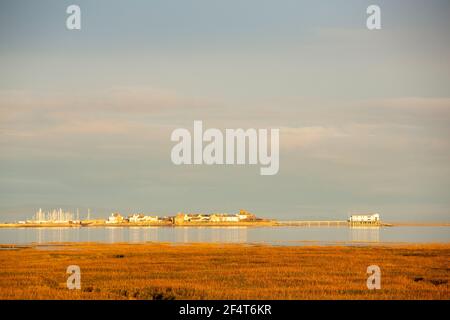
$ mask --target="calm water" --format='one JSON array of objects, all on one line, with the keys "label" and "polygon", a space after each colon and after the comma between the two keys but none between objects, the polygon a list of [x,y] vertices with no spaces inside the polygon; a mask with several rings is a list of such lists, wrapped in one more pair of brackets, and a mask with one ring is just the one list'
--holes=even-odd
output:
[{"label": "calm water", "polygon": [[19,244],[61,242],[102,242],[106,243],[127,242],[131,243],[154,242],[188,243],[197,242],[242,243],[263,243],[279,245],[302,245],[313,242],[317,244],[327,244],[339,242],[352,243],[403,242],[415,243],[426,242],[450,242],[450,227],[390,227],[368,228],[328,227],[174,227],[100,227],[96,228],[0,228],[0,244]]}]

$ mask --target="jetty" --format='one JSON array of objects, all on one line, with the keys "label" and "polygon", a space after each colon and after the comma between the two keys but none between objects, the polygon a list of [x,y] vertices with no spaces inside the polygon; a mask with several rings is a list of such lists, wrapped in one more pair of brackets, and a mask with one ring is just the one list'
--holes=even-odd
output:
[{"label": "jetty", "polygon": [[348,226],[350,222],[343,220],[313,220],[309,221],[305,220],[291,220],[289,221],[277,221],[276,224],[280,226],[304,226],[308,227],[337,226]]}]

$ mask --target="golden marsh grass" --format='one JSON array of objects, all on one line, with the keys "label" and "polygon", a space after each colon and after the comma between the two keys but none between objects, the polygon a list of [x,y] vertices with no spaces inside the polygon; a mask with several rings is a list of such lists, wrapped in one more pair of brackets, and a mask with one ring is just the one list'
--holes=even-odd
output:
[{"label": "golden marsh grass", "polygon": [[[153,244],[67,244],[59,246],[18,248],[14,250],[0,250],[0,299],[7,299],[449,299],[450,244],[423,245],[369,246],[356,247],[340,246],[303,246],[287,247],[283,246],[206,244],[174,245],[157,243]],[[381,290],[368,290],[366,286],[366,268],[373,263],[381,267]],[[81,269],[81,290],[67,290],[66,285],[68,265],[79,265]]]}]

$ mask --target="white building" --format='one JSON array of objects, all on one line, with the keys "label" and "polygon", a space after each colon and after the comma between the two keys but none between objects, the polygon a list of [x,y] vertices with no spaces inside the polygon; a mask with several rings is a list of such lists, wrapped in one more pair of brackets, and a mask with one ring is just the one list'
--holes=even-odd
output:
[{"label": "white building", "polygon": [[349,221],[352,224],[379,224],[380,222],[380,215],[377,213],[373,214],[354,214],[350,216]]},{"label": "white building", "polygon": [[113,224],[122,223],[124,219],[119,213],[112,213],[111,216],[109,216],[107,221],[105,222],[108,224]]},{"label": "white building", "polygon": [[129,217],[129,222],[131,223],[135,223],[152,222],[158,222],[158,216],[147,216],[143,214],[134,214],[130,216]]},{"label": "white building", "polygon": [[241,220],[246,220],[250,221],[251,220],[255,220],[256,218],[256,216],[245,210],[240,210],[240,211],[237,215],[237,216],[241,222]]},{"label": "white building", "polygon": [[234,216],[224,216],[223,219],[224,222],[239,222],[240,220],[238,216],[236,215],[232,215]]},{"label": "white building", "polygon": [[238,216],[237,215],[219,214],[212,214],[211,217],[211,222],[239,222],[240,220]]}]

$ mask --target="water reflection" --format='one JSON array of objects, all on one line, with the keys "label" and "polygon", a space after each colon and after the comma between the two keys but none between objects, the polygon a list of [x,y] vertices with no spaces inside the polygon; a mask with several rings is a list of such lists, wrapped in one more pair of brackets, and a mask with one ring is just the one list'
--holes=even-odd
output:
[{"label": "water reflection", "polygon": [[105,227],[105,228],[108,233],[108,237],[109,243],[124,242],[123,239],[123,234],[124,228],[120,227]]},{"label": "water reflection", "polygon": [[372,227],[356,226],[352,226],[354,227],[350,227],[350,233],[351,237],[350,238],[352,242],[379,242],[380,240],[380,227]]},{"label": "water reflection", "polygon": [[129,230],[129,242],[132,243],[137,243],[141,242],[140,238],[141,234],[140,229],[137,227],[130,227]]},{"label": "water reflection", "polygon": [[153,242],[187,243],[196,242],[235,243],[260,243],[290,245],[298,245],[304,242],[332,243],[337,242],[366,242],[370,243],[383,242],[450,242],[450,226],[434,227],[355,227],[351,228],[343,227],[263,227],[252,228],[248,227],[112,227],[72,228],[0,228],[0,244],[17,244],[63,242],[105,242],[109,243],[126,242],[134,243]]},{"label": "water reflection", "polygon": [[[178,227],[172,229],[175,240],[175,242],[189,243],[190,242],[209,242],[232,243],[240,243],[247,242],[247,232],[248,228],[244,227]],[[160,241],[174,241],[167,239],[164,240],[160,239]]]},{"label": "water reflection", "polygon": [[214,242],[228,242],[243,243],[247,242],[247,228],[245,227],[232,227],[228,229],[228,234],[225,234],[226,238],[224,239],[221,237],[222,233],[220,229],[216,229],[215,232]]},{"label": "water reflection", "polygon": [[140,232],[143,234],[142,241],[143,242],[157,242],[158,240],[158,227],[150,227],[142,229],[141,230]]},{"label": "water reflection", "polygon": [[[31,242],[43,243],[54,242],[63,242],[78,241],[79,237],[79,231],[77,227],[76,229],[70,228],[66,228],[62,227],[60,228],[33,228],[35,233],[35,238]],[[74,232],[69,232],[69,230],[72,231]]]}]

